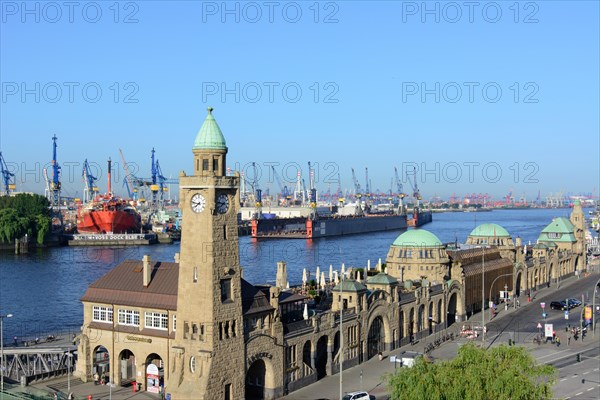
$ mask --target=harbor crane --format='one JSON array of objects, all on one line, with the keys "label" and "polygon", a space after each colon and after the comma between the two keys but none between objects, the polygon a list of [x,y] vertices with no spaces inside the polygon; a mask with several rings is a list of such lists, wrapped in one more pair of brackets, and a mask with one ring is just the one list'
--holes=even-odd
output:
[{"label": "harbor crane", "polygon": [[[413,167],[413,171],[411,172],[407,172],[407,176],[408,180],[411,185],[413,190],[413,194],[412,195],[414,199],[415,203],[415,206],[418,207],[420,203],[420,200],[422,200],[422,196],[420,194],[417,183],[416,174],[416,168]],[[412,176],[412,182],[410,179],[411,174]]]},{"label": "harbor crane", "polygon": [[170,180],[163,176],[161,168],[158,159],[155,159],[155,150],[156,149],[152,148],[151,155],[151,181],[150,188],[152,195],[152,205],[155,207],[162,206],[164,199],[164,194],[168,189],[167,184],[174,184],[179,183],[174,180]]},{"label": "harbor crane", "polygon": [[369,177],[368,172],[368,167],[365,167],[365,195],[367,198],[371,197],[371,189]]},{"label": "harbor crane", "polygon": [[87,159],[85,159],[83,166],[82,172],[82,176],[84,180],[85,184],[83,195],[83,199],[84,203],[91,201],[98,193],[98,188],[95,184],[97,178],[92,175],[91,171],[90,166]]},{"label": "harbor crane", "polygon": [[397,168],[395,166],[394,168],[395,176],[394,178],[396,186],[397,194],[399,201],[398,210],[401,215],[404,211],[403,199],[407,196],[404,192],[402,181],[400,180]]},{"label": "harbor crane", "polygon": [[14,173],[10,172],[8,169],[7,163],[0,151],[0,170],[4,186],[5,193],[8,197],[11,192],[15,190],[16,186],[14,182]]},{"label": "harbor crane", "polygon": [[280,191],[280,197],[281,195],[280,201],[283,203],[287,203],[290,199],[291,201],[291,196],[288,188],[287,185],[284,185],[274,166],[272,164],[271,168],[272,168],[273,175],[279,187]]},{"label": "harbor crane", "polygon": [[61,168],[57,160],[57,137],[55,134],[52,139],[53,141],[53,147],[52,170],[52,177],[49,183],[49,194],[48,192],[51,207],[56,213],[60,214],[60,197],[61,187],[60,176]]},{"label": "harbor crane", "polygon": [[356,176],[354,169],[355,168],[351,168],[352,172],[352,177],[355,191],[355,195],[359,202],[362,195],[361,188]]}]

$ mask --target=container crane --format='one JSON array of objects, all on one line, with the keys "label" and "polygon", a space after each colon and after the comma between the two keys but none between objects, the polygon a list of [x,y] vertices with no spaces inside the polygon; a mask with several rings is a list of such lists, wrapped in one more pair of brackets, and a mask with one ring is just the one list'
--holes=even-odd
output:
[{"label": "container crane", "polygon": [[1,151],[0,153],[0,171],[1,173],[6,195],[9,196],[11,192],[15,190],[16,186],[14,182],[14,173],[10,172]]},{"label": "container crane", "polygon": [[365,195],[368,199],[371,195],[371,190],[369,178],[368,173],[368,167],[365,167]]},{"label": "container crane", "polygon": [[122,149],[119,149],[125,173],[124,186],[125,184],[128,194],[129,198],[132,199],[137,200],[137,190],[138,189],[134,188],[133,181],[134,176],[130,173],[127,162],[126,162]]},{"label": "container crane", "polygon": [[98,187],[94,185],[98,178],[92,175],[91,171],[90,166],[86,158],[83,165],[82,176],[85,183],[85,187],[83,193],[83,201],[88,202],[92,200],[98,193]]}]

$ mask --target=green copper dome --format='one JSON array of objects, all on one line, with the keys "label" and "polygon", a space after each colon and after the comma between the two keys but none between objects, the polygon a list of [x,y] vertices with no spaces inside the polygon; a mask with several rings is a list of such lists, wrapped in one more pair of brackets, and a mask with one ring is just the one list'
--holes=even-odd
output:
[{"label": "green copper dome", "polygon": [[485,223],[487,224],[482,224],[473,229],[469,236],[482,237],[510,237],[510,235],[504,228],[497,224],[493,223]]},{"label": "green copper dome", "polygon": [[422,229],[411,229],[400,235],[396,239],[393,243],[394,246],[409,247],[438,247],[442,246],[441,241],[432,233],[426,230]]},{"label": "green copper dome", "polygon": [[193,149],[198,149],[202,150],[206,149],[210,150],[214,149],[219,150],[227,150],[226,141],[217,123],[212,114],[213,108],[209,106],[208,110],[208,114],[195,139]]}]

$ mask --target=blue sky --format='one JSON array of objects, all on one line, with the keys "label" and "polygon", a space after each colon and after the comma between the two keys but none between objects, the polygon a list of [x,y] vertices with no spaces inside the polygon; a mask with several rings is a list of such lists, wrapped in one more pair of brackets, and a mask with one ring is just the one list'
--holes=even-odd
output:
[{"label": "blue sky", "polygon": [[119,147],[140,176],[150,176],[150,150],[155,147],[164,175],[176,177],[179,171],[192,168],[191,146],[210,105],[228,141],[230,167],[248,169],[252,160],[262,167],[264,188],[268,186],[267,164],[276,162],[279,174],[294,180],[296,164],[306,172],[308,160],[317,163],[319,187],[336,191],[338,170],[345,190],[352,188],[350,167],[354,167],[364,188],[364,169],[368,166],[373,188],[388,191],[395,166],[402,172],[418,166],[417,177],[424,197],[481,192],[501,197],[509,191],[530,198],[552,192],[598,192],[600,178],[599,75],[599,7],[596,1],[493,2],[476,2],[471,10],[464,2],[343,1],[339,2],[160,2],[79,2],[71,9],[64,3],[2,1],[0,72],[2,85],[0,148],[12,170],[16,168],[19,189],[42,192],[41,167],[52,159],[52,134],[59,136],[59,162],[72,167],[63,169],[63,183],[69,195],[82,195],[81,166],[85,158],[105,169],[105,160],[110,156],[120,166]]}]

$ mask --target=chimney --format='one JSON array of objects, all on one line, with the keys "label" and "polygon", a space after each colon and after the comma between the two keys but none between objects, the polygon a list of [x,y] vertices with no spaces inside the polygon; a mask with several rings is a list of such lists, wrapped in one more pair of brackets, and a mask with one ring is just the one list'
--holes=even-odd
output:
[{"label": "chimney", "polygon": [[282,290],[286,289],[287,282],[288,280],[286,268],[286,262],[280,261],[281,262],[277,262],[276,287],[280,288]]},{"label": "chimney", "polygon": [[143,258],[143,285],[144,287],[148,287],[150,283],[151,279],[152,270],[151,259],[149,255],[144,255]]}]

